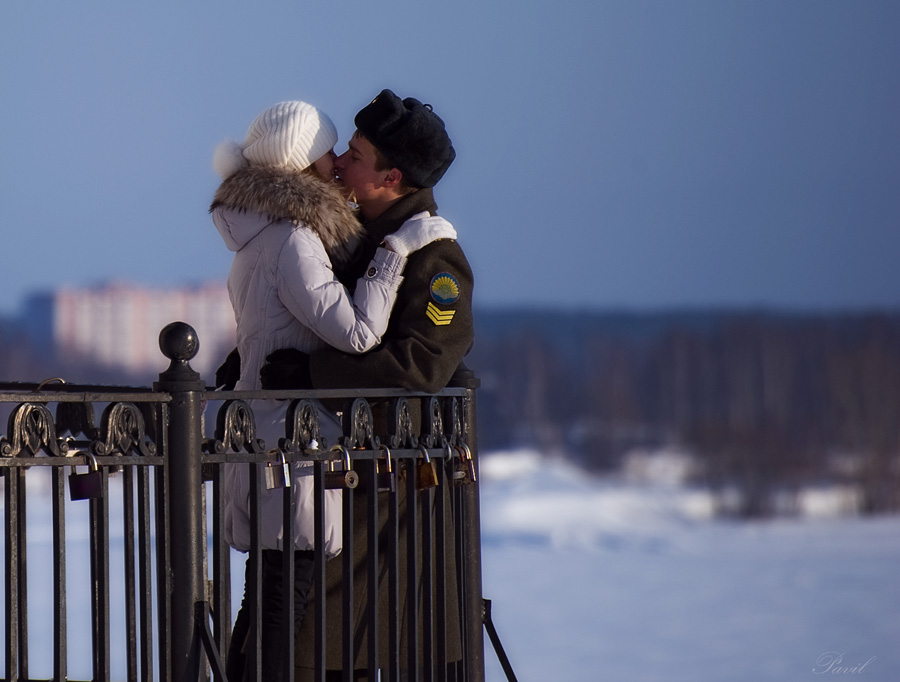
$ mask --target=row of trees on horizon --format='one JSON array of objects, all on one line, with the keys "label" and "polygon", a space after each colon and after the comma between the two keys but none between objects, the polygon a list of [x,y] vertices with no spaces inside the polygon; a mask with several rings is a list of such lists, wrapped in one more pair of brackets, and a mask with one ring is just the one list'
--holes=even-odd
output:
[{"label": "row of trees on horizon", "polygon": [[[731,511],[745,517],[775,514],[778,497],[811,483],[846,483],[860,490],[863,512],[900,512],[900,314],[819,315],[719,312],[620,314],[494,310],[476,312],[476,343],[466,362],[483,382],[478,394],[478,435],[481,451],[522,446],[572,457],[594,472],[616,471],[630,452],[674,446],[692,456],[697,465],[694,481],[708,486],[724,500],[739,496]],[[88,364],[82,358],[62,357],[17,331],[0,327],[0,381],[39,381],[57,375],[76,383],[147,386],[157,377],[127,375],[119,369]]]},{"label": "row of trees on horizon", "polygon": [[846,483],[859,489],[863,513],[900,512],[900,315],[787,315],[725,312],[645,315],[588,315],[548,313],[542,316],[515,316],[491,322],[480,336],[471,361],[484,383],[479,395],[480,446],[530,445],[544,452],[562,452],[596,471],[616,471],[629,451],[671,447],[690,453],[697,463],[695,481],[710,487],[723,502],[737,498],[729,510],[744,517],[774,515],[787,494],[811,483]]}]

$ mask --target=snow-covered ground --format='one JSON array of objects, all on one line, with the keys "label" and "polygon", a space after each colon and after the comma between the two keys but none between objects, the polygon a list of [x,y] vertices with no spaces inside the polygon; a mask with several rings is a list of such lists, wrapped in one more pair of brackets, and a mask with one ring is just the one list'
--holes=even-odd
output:
[{"label": "snow-covered ground", "polygon": [[[630,682],[792,682],[838,676],[884,682],[900,680],[900,517],[860,519],[839,515],[847,499],[822,490],[808,496],[807,518],[746,523],[713,520],[707,494],[680,486],[678,458],[653,458],[640,464],[640,476],[596,480],[561,460],[547,461],[530,452],[484,454],[481,462],[484,595],[492,600],[494,621],[519,682],[626,680]],[[50,635],[49,620],[52,604],[48,501],[29,492],[29,592],[32,676],[46,678],[51,674],[49,657],[41,656]],[[90,645],[87,575],[82,556],[69,552],[70,678],[90,679],[86,653]],[[85,537],[86,502],[70,502],[69,541]],[[115,679],[123,679],[121,614],[113,613],[113,670]],[[504,675],[486,637],[487,678],[491,682],[502,682]],[[121,566],[120,529],[113,527],[113,561]],[[239,597],[241,570],[236,570],[235,599]],[[112,574],[114,591],[122,573]]]},{"label": "snow-covered ground", "polygon": [[[843,496],[818,493],[814,498],[818,517],[747,523],[712,521],[707,495],[662,481],[637,483],[593,479],[562,461],[546,462],[532,453],[496,453],[482,458],[483,579],[485,596],[492,600],[493,620],[519,681],[744,682],[813,680],[828,677],[857,677],[880,682],[900,680],[900,518],[835,518],[831,511],[843,504]],[[488,643],[488,681],[506,679]]]}]

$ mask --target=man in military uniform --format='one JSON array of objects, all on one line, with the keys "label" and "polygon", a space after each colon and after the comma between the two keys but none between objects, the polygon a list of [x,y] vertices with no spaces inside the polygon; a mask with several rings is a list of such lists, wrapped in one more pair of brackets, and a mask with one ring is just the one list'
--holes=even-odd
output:
[{"label": "man in military uniform", "polygon": [[[433,393],[447,386],[473,342],[472,271],[458,242],[443,238],[410,253],[396,301],[382,344],[364,355],[352,355],[329,348],[307,355],[288,350],[274,352],[260,374],[264,389],[395,388]],[[355,199],[365,232],[353,263],[338,276],[350,288],[365,272],[378,245],[396,240],[396,232],[409,219],[424,212],[435,215],[437,208],[432,190],[456,156],[442,120],[428,106],[413,98],[402,99],[385,89],[354,118],[357,129],[346,152],[335,161],[336,175]],[[340,560],[329,561],[326,569],[327,679],[339,679],[340,666],[342,569]],[[366,492],[359,489],[354,497],[354,599],[358,614],[354,627],[354,644],[365,642],[364,609],[358,608],[366,603]],[[461,651],[452,531],[447,533],[447,661],[459,660]],[[297,680],[313,679],[313,618],[305,618],[297,640]],[[380,497],[379,560],[383,565],[387,547],[385,497]],[[358,646],[353,654],[357,680],[367,665],[366,646]],[[398,512],[401,537],[405,530],[405,484],[398,486]],[[385,623],[379,627],[379,665],[387,664]],[[386,585],[379,586],[379,620],[387,621]],[[401,661],[406,661],[405,627],[401,633]],[[406,583],[405,557],[400,557],[401,585]],[[406,590],[401,586],[401,601],[405,602]],[[400,614],[405,613],[405,603],[400,604]]]},{"label": "man in military uniform", "polygon": [[[352,355],[329,348],[307,356],[288,351],[275,352],[261,374],[264,388],[307,389],[389,387],[433,393],[446,386],[473,342],[472,295],[473,273],[458,242],[441,239],[409,254],[397,300],[381,345],[364,355]],[[437,208],[432,190],[455,158],[455,152],[442,120],[426,105],[411,97],[402,100],[389,90],[384,90],[355,116],[356,131],[346,152],[334,162],[337,176],[355,198],[366,233],[352,265],[338,276],[350,288],[364,272],[378,246],[412,216],[425,212],[435,215]]]}]

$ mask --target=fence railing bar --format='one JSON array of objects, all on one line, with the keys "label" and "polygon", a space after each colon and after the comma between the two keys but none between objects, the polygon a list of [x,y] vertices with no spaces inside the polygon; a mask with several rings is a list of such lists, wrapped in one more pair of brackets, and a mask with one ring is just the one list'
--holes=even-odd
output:
[{"label": "fence railing bar", "polygon": [[421,606],[422,618],[422,653],[423,665],[422,670],[423,682],[433,682],[434,661],[433,650],[433,609],[434,603],[432,586],[433,572],[432,560],[433,556],[433,514],[434,488],[430,488],[420,492],[422,534],[421,532],[422,554],[421,585],[422,602]]},{"label": "fence railing bar", "polygon": [[[453,514],[454,522],[454,533],[456,537],[456,546],[462,548],[465,536],[465,512],[463,504],[463,490],[461,486],[454,489],[452,493],[455,501]],[[462,609],[465,604],[465,596],[468,590],[467,579],[467,573],[465,569],[465,558],[462,552],[458,552],[456,557],[457,581],[457,598]],[[461,639],[463,660],[467,660],[470,639],[469,634],[469,624],[467,618],[461,618]],[[457,682],[463,682],[468,679],[468,666],[461,665],[457,671]]]},{"label": "fence railing bar", "polygon": [[483,617],[484,625],[502,668],[507,678],[508,682],[518,682],[512,667],[503,647],[498,634],[492,620],[491,607],[491,601],[487,599],[483,599]]},{"label": "fence railing bar", "polygon": [[[333,399],[346,400],[348,395],[348,389],[295,390],[267,390],[263,391],[239,390],[227,392],[229,399],[250,400],[260,399],[265,400],[292,400],[306,398],[313,398],[319,400],[326,400]],[[384,388],[360,388],[352,390],[352,395],[357,398],[373,399],[384,398],[432,398],[433,394],[418,392],[411,392],[404,389]],[[441,390],[441,395],[448,397],[466,397],[471,389],[463,388],[449,387]],[[223,401],[223,391],[209,388],[202,394],[201,399],[212,401]],[[103,397],[98,401],[105,401],[110,399]],[[152,401],[153,397],[144,399]],[[22,394],[28,396],[34,394]],[[52,399],[45,402],[53,402]]]},{"label": "fence railing bar", "polygon": [[[388,547],[388,570],[387,574],[389,611],[388,618],[388,644],[389,660],[384,662],[388,666],[389,676],[389,682],[399,682],[400,655],[399,642],[400,621],[399,604],[399,520],[398,505],[400,480],[388,494],[388,516],[387,525]],[[400,468],[400,463],[398,459],[395,467]]]},{"label": "fence railing bar", "polygon": [[283,589],[285,613],[282,634],[283,668],[282,681],[287,682],[293,682],[294,676],[295,644],[295,631],[294,624],[296,607],[295,602],[295,553],[293,544],[294,530],[294,518],[292,501],[293,489],[289,486],[282,489],[282,497],[282,539],[282,567]]},{"label": "fence railing bar", "polygon": [[152,578],[152,542],[150,488],[151,471],[144,466],[137,470],[138,483],[137,487],[138,507],[138,560],[140,607],[140,615],[141,667],[139,679],[143,682],[151,682],[153,678],[153,625],[152,602],[153,585]]},{"label": "fence railing bar", "polygon": [[[482,588],[480,567],[481,563],[480,522],[480,511],[477,484],[462,486],[462,495],[461,506],[464,512],[463,540],[461,546],[464,552],[463,565],[466,576],[466,590],[461,603],[464,619],[469,623],[467,656],[465,660],[468,668],[467,675],[473,679],[483,679],[484,661],[484,633],[480,623],[482,608]],[[477,455],[473,452],[475,459],[477,468]]]},{"label": "fence railing bar", "polygon": [[8,469],[3,471],[5,482],[4,488],[5,536],[5,557],[7,570],[5,590],[5,636],[4,649],[6,665],[5,670],[5,679],[9,681],[17,679],[18,673],[18,636],[20,625],[19,594],[18,530],[18,483],[21,472],[17,469]]},{"label": "fence railing bar", "polygon": [[106,682],[110,679],[109,624],[109,547],[108,536],[109,532],[108,497],[108,469],[101,470],[102,484],[102,497],[89,500],[90,509],[91,585],[93,670],[93,679]]},{"label": "fence railing bar", "polygon": [[260,682],[262,674],[262,619],[261,615],[262,593],[262,551],[260,539],[261,535],[261,508],[259,488],[258,464],[248,462],[250,501],[250,536],[251,548],[248,553],[249,579],[247,587],[251,609],[249,616],[250,620],[249,636],[246,648],[248,656],[247,662],[250,672],[250,679]]},{"label": "fence railing bar", "polygon": [[406,531],[407,537],[407,570],[406,574],[407,582],[407,670],[409,682],[418,682],[418,608],[417,557],[418,551],[417,542],[418,528],[415,459],[409,459],[407,463],[407,475],[406,479],[407,495],[406,505],[407,525]]},{"label": "fence railing bar", "polygon": [[379,564],[379,509],[377,467],[377,460],[373,460],[363,463],[365,486],[364,498],[366,503],[367,523],[367,623],[368,680],[377,680],[379,642],[378,638]]},{"label": "fence railing bar", "polygon": [[126,646],[126,675],[128,680],[137,680],[138,661],[137,606],[137,594],[135,568],[135,524],[134,497],[134,471],[129,467],[122,472],[123,481],[122,486],[124,533],[125,610]]},{"label": "fence railing bar", "polygon": [[[225,541],[224,532],[225,525],[224,512],[224,467],[217,466],[212,477],[213,516],[212,521],[213,550],[213,634],[219,652],[229,652],[231,629],[231,587],[230,548]],[[224,676],[215,676],[216,682],[224,682]]]},{"label": "fence railing bar", "polygon": [[18,557],[17,555],[19,585],[18,592],[19,607],[21,611],[20,622],[21,631],[19,635],[19,672],[22,679],[26,680],[30,679],[29,670],[28,604],[27,569],[27,505],[26,494],[27,490],[26,475],[26,470],[20,469],[17,490],[17,503],[19,511],[17,522],[17,531],[19,538]]},{"label": "fence railing bar", "polygon": [[[325,670],[326,666],[325,653],[326,644],[325,639],[326,616],[325,609],[326,600],[325,587],[325,555],[322,550],[315,553],[314,564],[314,590],[315,596],[314,603],[309,606],[315,618],[314,629],[314,671],[316,682],[325,682]],[[316,548],[324,548],[324,507],[325,494],[324,483],[324,463],[316,460],[313,465],[314,487],[314,513],[315,517],[314,540]]]},{"label": "fence railing bar", "polygon": [[[157,499],[155,528],[157,541],[156,554],[156,573],[160,587],[157,591],[157,608],[159,631],[159,668],[160,682],[168,682],[172,676],[171,637],[172,639],[171,622],[172,616],[170,607],[168,579],[171,553],[171,543],[168,535],[169,521],[169,492],[166,484],[168,466],[155,468],[154,488]],[[169,452],[168,429],[160,428],[157,444],[162,443],[163,452]],[[168,424],[168,406],[163,405],[160,410],[159,424]]]},{"label": "fence railing bar", "polygon": [[438,478],[439,484],[436,490],[435,515],[435,542],[436,556],[435,605],[436,657],[439,682],[446,682],[447,678],[447,604],[446,591],[447,583],[446,574],[447,570],[446,553],[446,521],[447,488],[449,479],[447,475],[448,461],[441,459],[438,468]]},{"label": "fence railing bar", "polygon": [[135,392],[109,393],[97,393],[64,391],[61,387],[60,392],[44,393],[21,393],[0,391],[0,399],[5,403],[117,403],[121,402],[142,403],[167,403],[171,401],[171,395],[164,393],[157,393],[138,387],[128,390]]},{"label": "fence railing bar", "polygon": [[352,682],[355,659],[355,638],[354,625],[355,621],[354,602],[354,573],[355,569],[354,550],[353,520],[354,514],[354,495],[352,489],[342,489],[342,550],[341,554],[342,568],[342,620],[341,624],[342,640],[342,658],[343,678],[344,682]]},{"label": "fence railing bar", "polygon": [[195,604],[195,621],[198,625],[200,640],[206,654],[207,660],[213,673],[217,679],[224,679],[226,675],[223,663],[210,627],[210,613],[208,601],[200,601]]},{"label": "fence railing bar", "polygon": [[[58,457],[14,457],[10,458],[0,457],[0,469],[34,469],[72,466],[72,462],[68,458]],[[161,467],[165,465],[164,458],[156,456],[139,457],[135,456],[106,456],[102,457],[98,456],[95,458],[100,468],[107,468],[117,466],[128,466]],[[77,465],[82,466],[79,460]]]},{"label": "fence railing bar", "polygon": [[54,612],[53,616],[54,648],[53,674],[55,679],[64,680],[68,678],[67,667],[67,603],[66,541],[65,492],[64,469],[57,467],[51,471],[51,497],[52,529],[53,537],[52,544],[54,560],[53,571],[53,584]]}]

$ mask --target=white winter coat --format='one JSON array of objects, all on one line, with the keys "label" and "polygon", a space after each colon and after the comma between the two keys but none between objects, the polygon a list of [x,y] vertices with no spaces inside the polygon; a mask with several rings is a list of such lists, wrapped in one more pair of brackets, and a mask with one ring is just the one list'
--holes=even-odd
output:
[{"label": "white winter coat", "polygon": [[308,353],[329,346],[350,353],[362,353],[375,347],[386,329],[406,259],[384,249],[378,250],[368,271],[372,274],[361,279],[352,297],[333,273],[329,257],[318,235],[309,227],[284,220],[274,220],[257,213],[243,213],[234,209],[219,207],[213,211],[213,221],[229,249],[236,253],[227,281],[237,326],[237,346],[241,361],[241,375],[236,390],[257,390],[261,388],[259,372],[269,354],[277,349],[292,348]]},{"label": "white winter coat", "polygon": [[[249,168],[230,176],[218,190],[211,210],[213,222],[235,256],[227,282],[237,325],[237,345],[241,361],[241,374],[236,390],[260,389],[259,372],[268,354],[277,349],[290,348],[310,352],[328,345],[350,353],[362,353],[378,344],[387,326],[406,258],[380,248],[352,296],[333,274],[330,256],[352,241],[359,230],[344,200],[318,179],[289,171]],[[250,500],[248,464],[230,464],[225,467],[225,537],[231,546],[244,552],[250,548]],[[292,472],[292,492],[294,507],[294,550],[314,549],[311,463],[295,463]],[[282,489],[265,490],[264,465],[258,465],[260,481],[262,548],[284,550],[282,533]],[[284,435],[285,401],[252,401],[259,436],[271,447]],[[341,550],[341,491],[326,491],[325,554],[332,557]],[[327,442],[334,443],[341,431],[327,411],[320,408],[320,426],[332,433]]]}]

